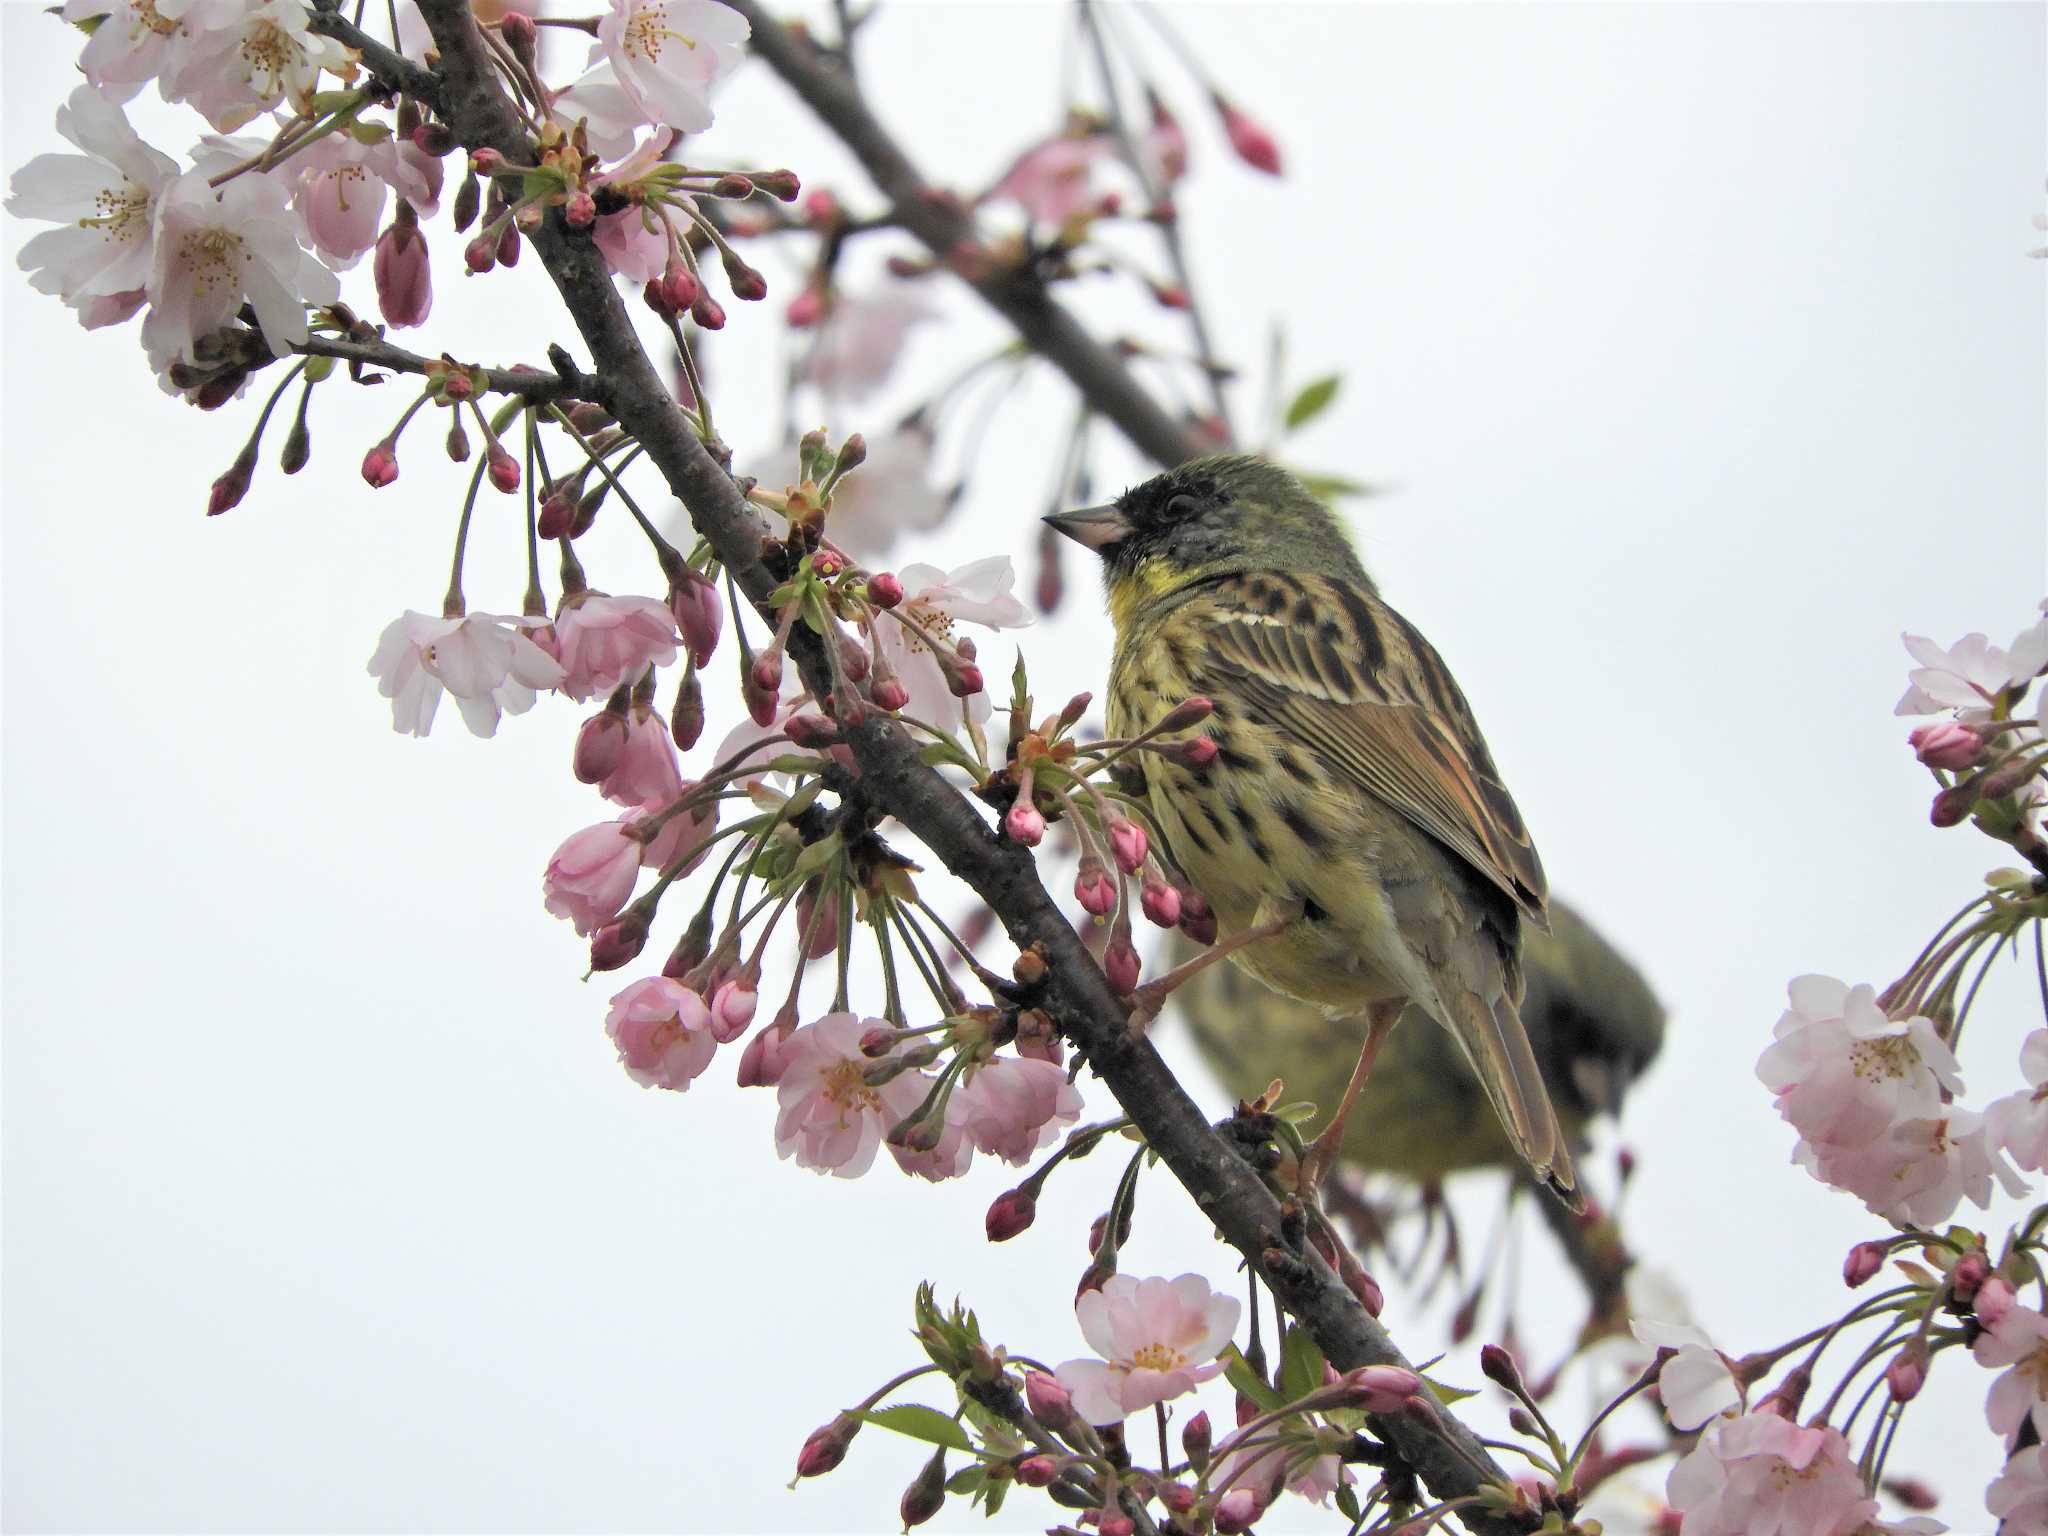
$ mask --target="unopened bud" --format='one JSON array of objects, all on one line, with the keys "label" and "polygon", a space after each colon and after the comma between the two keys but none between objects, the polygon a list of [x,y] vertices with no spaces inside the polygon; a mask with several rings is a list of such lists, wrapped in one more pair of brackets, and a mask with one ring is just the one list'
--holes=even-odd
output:
[{"label": "unopened bud", "polygon": [[1974,766],[1983,753],[1983,738],[1969,726],[1959,721],[1946,720],[1916,727],[1908,737],[1919,761],[1931,767],[1949,770],[1960,770]]},{"label": "unopened bud", "polygon": [[792,171],[786,169],[752,172],[751,181],[756,189],[783,202],[794,202],[801,193],[801,184],[797,175]]},{"label": "unopened bud", "polygon": [[1035,1198],[1023,1189],[1012,1189],[997,1197],[988,1208],[985,1218],[986,1235],[990,1242],[1004,1242],[1027,1230],[1035,1221],[1036,1207]]},{"label": "unopened bud", "polygon": [[661,298],[671,312],[678,315],[690,311],[702,293],[701,285],[689,267],[677,260],[666,268],[660,282]]},{"label": "unopened bud", "polygon": [[1028,1371],[1025,1376],[1025,1393],[1027,1404],[1032,1415],[1048,1428],[1058,1431],[1073,1425],[1075,1417],[1071,1394],[1055,1377],[1040,1371]]},{"label": "unopened bud", "polygon": [[496,242],[487,235],[480,235],[465,245],[464,257],[467,270],[473,274],[481,274],[490,271],[497,263]]},{"label": "unopened bud", "polygon": [[737,1083],[741,1088],[779,1085],[785,1067],[781,1040],[772,1024],[754,1035],[743,1049],[737,1072]]},{"label": "unopened bud", "polygon": [[508,221],[501,232],[498,241],[496,251],[496,260],[501,265],[508,268],[516,266],[520,255],[522,242],[517,224]]},{"label": "unopened bud", "polygon": [[729,287],[734,297],[746,301],[757,301],[766,297],[768,289],[764,276],[730,251],[721,253]]},{"label": "unopened bud", "polygon": [[1966,1305],[1973,1302],[1992,1273],[1987,1254],[1981,1249],[1971,1249],[1958,1258],[1950,1272],[1949,1287],[1952,1296],[1960,1304]]},{"label": "unopened bud", "polygon": [[592,937],[590,964],[592,971],[616,970],[632,962],[641,952],[648,936],[647,919],[629,911],[618,920],[599,929]]},{"label": "unopened bud", "polygon": [[817,1476],[831,1471],[843,1461],[851,1442],[861,1427],[862,1419],[851,1413],[840,1413],[833,1421],[813,1432],[806,1440],[799,1454],[796,1471],[798,1478]]},{"label": "unopened bud", "polygon": [[842,739],[836,723],[820,714],[802,713],[790,717],[785,724],[786,732],[793,744],[806,749],[817,750],[836,744]]},{"label": "unopened bud", "polygon": [[1518,1366],[1508,1351],[1496,1343],[1483,1345],[1480,1356],[1481,1371],[1486,1377],[1518,1397],[1525,1395],[1527,1390]]},{"label": "unopened bud", "polygon": [[686,752],[700,739],[706,721],[702,691],[695,669],[686,668],[670,718],[671,735],[678,750]]},{"label": "unopened bud", "polygon": [[1350,1405],[1374,1414],[1392,1413],[1404,1407],[1408,1400],[1424,1390],[1421,1378],[1413,1371],[1402,1367],[1383,1365],[1368,1365],[1346,1373],[1342,1378]]},{"label": "unopened bud", "polygon": [[366,455],[362,463],[361,472],[365,481],[374,488],[382,488],[394,482],[398,477],[398,464],[393,443],[387,440],[376,444]]},{"label": "unopened bud", "polygon": [[420,122],[411,131],[410,138],[415,148],[428,157],[437,159],[445,156],[455,148],[456,141],[452,130],[444,123],[434,121]]},{"label": "unopened bud", "polygon": [[1228,1490],[1217,1500],[1213,1516],[1214,1529],[1221,1536],[1239,1536],[1248,1531],[1263,1512],[1263,1505],[1253,1488],[1238,1486]]},{"label": "unopened bud", "polygon": [[722,329],[726,322],[726,315],[721,305],[708,294],[700,292],[688,308],[693,319],[700,328],[714,331]]},{"label": "unopened bud", "polygon": [[454,227],[458,233],[467,229],[478,217],[481,199],[481,187],[473,171],[466,175],[454,199],[452,210]]},{"label": "unopened bud", "polygon": [[257,444],[252,440],[238,455],[229,468],[212,484],[207,509],[207,516],[219,515],[240,503],[251,484],[256,461]]},{"label": "unopened bud", "polygon": [[471,446],[459,411],[450,411],[449,416],[449,427],[444,442],[444,450],[452,463],[465,463],[470,455]]},{"label": "unopened bud", "polygon": [[1136,875],[1144,865],[1149,848],[1148,838],[1143,828],[1128,818],[1118,817],[1108,824],[1106,831],[1118,867],[1127,875]]},{"label": "unopened bud", "polygon": [[572,771],[578,782],[594,786],[611,777],[622,766],[629,732],[624,716],[607,709],[586,719],[580,728],[573,752]]},{"label": "unopened bud", "polygon": [[565,483],[549,492],[542,502],[537,515],[536,530],[538,538],[551,540],[569,536],[578,516],[578,500],[572,489]]},{"label": "unopened bud", "polygon": [[1929,1484],[1916,1478],[1906,1477],[1886,1478],[1882,1485],[1883,1490],[1907,1509],[1925,1512],[1937,1507],[1940,1497]]},{"label": "unopened bud", "polygon": [[1978,786],[1973,780],[1964,782],[1943,790],[1934,797],[1929,813],[1931,824],[1944,829],[1958,824],[1969,816],[1978,796]]},{"label": "unopened bud", "polygon": [[932,1519],[943,1507],[946,1491],[945,1453],[942,1447],[935,1452],[903,1494],[899,1504],[899,1513],[906,1530]]},{"label": "unopened bud", "polygon": [[971,664],[956,664],[944,670],[950,692],[956,697],[972,697],[981,693],[985,685],[983,674],[979,668]]},{"label": "unopened bud", "polygon": [[521,481],[521,469],[517,461],[499,445],[493,443],[488,450],[486,463],[488,476],[495,488],[507,494],[516,493]]},{"label": "unopened bud", "polygon": [[905,590],[899,577],[890,572],[880,572],[870,576],[866,589],[867,600],[876,607],[886,610],[896,607],[904,598]]},{"label": "unopened bud", "polygon": [[1135,1524],[1130,1517],[1121,1513],[1105,1510],[1098,1516],[1097,1527],[1100,1536],[1134,1536]]},{"label": "unopened bud", "polygon": [[1843,1270],[1844,1284],[1851,1288],[1860,1287],[1876,1275],[1882,1267],[1888,1251],[1885,1244],[1875,1241],[1866,1241],[1853,1246],[1845,1260]]},{"label": "unopened bud", "polygon": [[1044,1488],[1051,1484],[1058,1474],[1058,1464],[1051,1455],[1042,1453],[1025,1458],[1016,1465],[1015,1472],[1016,1480],[1025,1487]]},{"label": "unopened bud", "polygon": [[1886,1369],[1885,1376],[1890,1395],[1895,1402],[1907,1402],[1917,1397],[1925,1383],[1928,1371],[1928,1358],[1925,1345],[1916,1337],[1896,1354]]},{"label": "unopened bud", "polygon": [[1204,945],[1214,944],[1218,936],[1218,924],[1210,904],[1200,892],[1183,886],[1180,890],[1181,900],[1180,930],[1192,941]]},{"label": "unopened bud", "polygon": [[490,177],[499,174],[504,168],[504,157],[497,149],[486,146],[473,151],[470,160],[471,168],[480,176]]},{"label": "unopened bud", "polygon": [[1191,738],[1177,744],[1172,750],[1178,761],[1189,768],[1205,769],[1219,754],[1220,749],[1212,737],[1204,735]]},{"label": "unopened bud", "polygon": [[595,200],[587,190],[579,188],[570,197],[564,206],[563,215],[566,222],[573,228],[588,228],[597,218],[597,209]]},{"label": "unopened bud", "polygon": [[1046,829],[1045,817],[1027,800],[1021,798],[1012,804],[1003,821],[1005,834],[1013,841],[1027,847],[1036,847],[1043,839]]},{"label": "unopened bud", "polygon": [[303,413],[295,417],[286,439],[279,461],[282,472],[287,475],[295,475],[305,467],[310,458],[310,436],[307,422]]},{"label": "unopened bud", "polygon": [[1199,1475],[1207,1470],[1213,1442],[1213,1431],[1209,1414],[1204,1410],[1199,1412],[1184,1425],[1181,1435],[1182,1448],[1191,1468]]},{"label": "unopened bud", "polygon": [[1138,985],[1141,972],[1141,962],[1127,932],[1114,935],[1106,948],[1102,962],[1105,975],[1114,991],[1121,994],[1133,992]]},{"label": "unopened bud", "polygon": [[902,709],[908,702],[908,692],[899,680],[892,677],[878,681],[870,691],[871,701],[881,710],[892,712]]},{"label": "unopened bud", "polygon": [[1141,893],[1141,908],[1148,919],[1160,927],[1172,928],[1179,923],[1181,912],[1181,896],[1175,888],[1153,873],[1145,879]]},{"label": "unopened bud", "polygon": [[537,35],[537,28],[531,17],[508,6],[505,10],[499,23],[501,35],[514,49],[522,52],[529,51],[534,47]]},{"label": "unopened bud", "polygon": [[1282,169],[1279,147],[1270,132],[1220,95],[1215,93],[1211,98],[1221,118],[1230,145],[1239,158],[1256,170],[1269,175],[1279,176]]}]

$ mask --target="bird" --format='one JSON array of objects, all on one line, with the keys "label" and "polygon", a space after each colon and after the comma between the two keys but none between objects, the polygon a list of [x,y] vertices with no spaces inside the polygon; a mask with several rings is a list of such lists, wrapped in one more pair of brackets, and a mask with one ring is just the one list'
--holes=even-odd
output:
[{"label": "bird", "polygon": [[[1646,979],[1593,925],[1567,904],[1553,897],[1548,906],[1551,930],[1525,933],[1523,959],[1526,992],[1519,1011],[1568,1143],[1580,1151],[1588,1121],[1619,1114],[1623,1097],[1660,1052],[1668,1018]],[[1521,1164],[1466,1059],[1443,1030],[1413,1019],[1391,1033],[1345,1129],[1339,1157],[1347,1164],[1428,1185],[1467,1170]],[[1200,1054],[1228,1090],[1250,1099],[1276,1077],[1286,1084],[1288,1097],[1332,1105],[1341,1091],[1346,1065],[1342,1026],[1314,1006],[1272,991],[1235,966],[1213,965],[1190,977],[1172,996]],[[1196,947],[1181,939],[1173,951],[1175,959],[1194,958]]]},{"label": "bird", "polygon": [[1044,521],[1099,556],[1115,636],[1105,714],[1112,739],[1133,739],[1189,699],[1207,699],[1211,712],[1193,728],[1215,746],[1206,765],[1164,752],[1145,756],[1143,796],[1170,858],[1215,913],[1219,951],[1270,988],[1366,1026],[1354,1068],[1334,1112],[1301,1161],[1299,1187],[1312,1199],[1343,1141],[1345,1123],[1387,1036],[1410,1002],[1448,1031],[1469,1061],[1511,1143],[1538,1179],[1575,1210],[1583,1205],[1572,1157],[1522,1024],[1521,924],[1544,925],[1548,885],[1532,840],[1450,670],[1418,630],[1382,599],[1334,515],[1287,469],[1255,454],[1199,457],[1151,478],[1106,505],[1050,514]]}]

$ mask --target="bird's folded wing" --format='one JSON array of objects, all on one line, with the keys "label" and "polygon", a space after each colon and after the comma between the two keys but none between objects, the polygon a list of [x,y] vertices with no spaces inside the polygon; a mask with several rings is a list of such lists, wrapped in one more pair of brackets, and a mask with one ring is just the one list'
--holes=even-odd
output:
[{"label": "bird's folded wing", "polygon": [[1541,865],[1520,814],[1498,777],[1468,705],[1433,647],[1391,609],[1346,582],[1296,578],[1287,583],[1302,595],[1281,609],[1267,589],[1276,578],[1253,576],[1211,594],[1200,670],[1212,670],[1275,728],[1295,738],[1333,770],[1404,815],[1510,896],[1532,918],[1541,923],[1547,888]]}]

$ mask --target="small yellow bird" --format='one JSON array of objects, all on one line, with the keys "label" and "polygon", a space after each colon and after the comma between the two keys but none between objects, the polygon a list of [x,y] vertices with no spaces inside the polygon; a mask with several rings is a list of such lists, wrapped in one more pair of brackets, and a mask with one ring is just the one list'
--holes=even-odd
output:
[{"label": "small yellow bird", "polygon": [[1254,455],[1200,458],[1139,485],[1110,505],[1052,515],[1047,522],[1101,557],[1116,637],[1106,715],[1112,736],[1135,736],[1187,697],[1208,697],[1215,709],[1203,726],[1218,754],[1202,769],[1153,755],[1146,764],[1148,804],[1175,862],[1212,905],[1230,958],[1270,986],[1340,1016],[1366,1016],[1365,1039],[1341,1102],[1304,1162],[1302,1185],[1313,1192],[1342,1144],[1344,1123],[1386,1035],[1410,1001],[1450,1030],[1468,1058],[1518,1153],[1563,1200],[1582,1204],[1570,1155],[1519,1017],[1521,919],[1544,924],[1545,879],[1531,840],[1451,673],[1419,632],[1381,599],[1333,515],[1286,470]]}]

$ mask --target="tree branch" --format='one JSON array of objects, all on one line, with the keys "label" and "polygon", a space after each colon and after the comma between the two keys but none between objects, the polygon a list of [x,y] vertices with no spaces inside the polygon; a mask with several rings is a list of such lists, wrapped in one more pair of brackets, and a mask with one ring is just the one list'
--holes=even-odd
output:
[{"label": "tree branch", "polygon": [[[922,761],[912,741],[892,718],[873,711],[845,733],[861,768],[864,795],[895,817],[990,906],[1019,947],[1037,947],[1048,960],[1045,1003],[1191,1197],[1342,1371],[1372,1363],[1407,1364],[1392,1340],[1313,1251],[1283,1245],[1279,1204],[1191,1100],[1148,1042],[1128,1029],[1125,1010],[1073,928],[1040,885],[1030,851],[995,836],[964,796]],[[530,237],[591,352],[597,397],[639,442],[741,588],[759,605],[778,584],[759,557],[766,526],[698,439],[641,345],[605,263],[587,234],[571,230],[552,209]],[[440,53],[442,112],[460,143],[472,150],[489,145],[515,161],[529,156],[518,119],[499,87],[467,0],[420,0]],[[1469,1430],[1445,1412],[1426,1418],[1404,1412],[1375,1423],[1439,1500],[1510,1482]],[[1188,446],[1120,369],[1099,379],[1140,447],[1152,438],[1164,455]],[[1041,290],[1032,305],[1017,297],[1019,321],[1076,358],[1107,358]],[[780,29],[747,4],[763,53],[809,69]],[[819,641],[799,625],[791,647],[819,695],[828,689]],[[1532,1528],[1528,1520],[1464,1510],[1459,1516],[1478,1536],[1513,1536]],[[831,81],[827,99],[879,131],[849,91]],[[899,192],[919,187],[905,163],[891,180]],[[903,205],[906,221],[926,214]],[[883,138],[871,150],[894,150]]]},{"label": "tree branch", "polygon": [[[929,184],[870,109],[856,86],[808,38],[781,23],[754,0],[730,1],[750,21],[751,48],[850,149],[893,208],[893,219],[945,262],[976,240],[972,221],[955,200]],[[1113,422],[1142,453],[1168,468],[1212,449],[1188,426],[1170,417],[1114,353],[1095,340],[1032,272],[1015,269],[960,272],[961,278],[1007,321],[1032,350],[1062,371],[1095,411]]]},{"label": "tree branch", "polygon": [[[533,403],[594,399],[598,387],[595,379],[575,371],[551,372],[528,367],[490,368],[479,365],[458,365],[472,368],[481,376],[481,389],[519,396]],[[305,355],[329,357],[356,365],[383,368],[395,373],[423,375],[432,367],[448,366],[447,359],[427,357],[377,338],[363,340],[314,334],[292,350]]]}]

